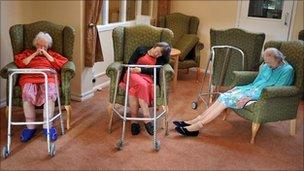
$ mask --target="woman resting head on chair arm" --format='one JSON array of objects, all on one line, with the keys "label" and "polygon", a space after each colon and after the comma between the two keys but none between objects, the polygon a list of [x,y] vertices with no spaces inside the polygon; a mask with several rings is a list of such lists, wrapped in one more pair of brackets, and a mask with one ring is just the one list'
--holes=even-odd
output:
[{"label": "woman resting head on chair arm", "polygon": [[284,59],[285,58],[279,50],[275,48],[268,48],[264,51],[263,56],[264,62],[261,66],[258,75],[253,82],[247,85],[241,86],[237,86],[230,90],[224,93],[220,94],[219,98],[205,111],[194,119],[187,121],[175,121],[173,122],[176,126],[175,130],[179,133],[185,136],[196,136],[199,134],[199,130],[206,124],[212,121],[218,116],[227,108],[233,108],[237,109],[242,108],[249,102],[257,101],[260,97],[263,89],[267,87],[276,86],[287,86],[293,84],[294,71],[291,65],[287,63]]},{"label": "woman resting head on chair arm", "polygon": [[[130,69],[129,82],[129,104],[130,108],[131,116],[135,118],[138,114],[139,106],[142,108],[144,117],[150,117],[149,110],[149,106],[153,105],[153,100],[154,96],[153,91],[153,68],[140,68],[136,67]],[[138,47],[129,60],[128,64],[149,65],[163,65],[169,63],[171,48],[169,44],[165,42],[156,43],[152,48],[142,46]],[[132,135],[136,135],[140,133],[140,126],[138,122],[132,121],[131,125],[131,129]],[[126,89],[127,77],[126,68],[123,69],[121,81],[119,85],[121,88]],[[154,126],[152,122],[145,121],[145,127],[147,131],[150,135],[153,135]],[[157,68],[157,86],[159,82],[159,76],[160,68]]]},{"label": "woman resting head on chair arm", "polygon": [[[55,75],[47,72],[48,78],[48,99],[46,99],[45,98],[44,76],[40,74],[24,74],[20,75],[19,80],[19,84],[22,90],[22,94],[23,106],[26,122],[34,122],[36,117],[35,116],[35,106],[39,106],[44,105],[43,115],[44,117],[44,121],[46,121],[46,107],[45,102],[48,100],[49,118],[53,116],[55,104],[58,95],[56,91],[56,87],[55,80]],[[43,32],[39,32],[33,41],[34,50],[27,49],[20,53],[14,56],[14,61],[18,68],[24,68],[47,69],[52,69],[60,73],[60,70],[64,64],[68,61],[65,57],[49,49],[52,45],[52,37],[47,33]],[[35,134],[36,130],[35,125],[28,124],[22,132],[20,137],[22,142],[26,142],[32,138]],[[51,141],[55,141],[57,138],[57,132],[55,128],[50,124],[50,135]],[[45,136],[47,135],[46,124],[43,124],[43,132]],[[58,84],[60,82],[58,79]]]}]

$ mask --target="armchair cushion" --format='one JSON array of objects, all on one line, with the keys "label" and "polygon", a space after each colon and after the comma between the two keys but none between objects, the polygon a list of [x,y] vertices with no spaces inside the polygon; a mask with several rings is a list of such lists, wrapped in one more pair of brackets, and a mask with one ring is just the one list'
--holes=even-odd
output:
[{"label": "armchair cushion", "polygon": [[183,35],[184,34],[188,34],[189,32],[190,16],[184,15],[180,13],[172,13],[174,14],[167,15],[166,18],[166,28],[168,28],[173,31],[174,35],[173,46],[174,48],[177,42]]},{"label": "armchair cushion", "polygon": [[199,39],[197,36],[198,35],[192,34],[184,34],[175,44],[175,48],[179,49],[181,52],[180,57],[179,55],[179,60],[182,61],[186,58],[187,54],[194,48],[197,43],[198,43]]},{"label": "armchair cushion", "polygon": [[252,71],[234,71],[235,76],[234,79],[233,86],[239,86],[248,84],[252,83],[258,74],[258,72]]}]

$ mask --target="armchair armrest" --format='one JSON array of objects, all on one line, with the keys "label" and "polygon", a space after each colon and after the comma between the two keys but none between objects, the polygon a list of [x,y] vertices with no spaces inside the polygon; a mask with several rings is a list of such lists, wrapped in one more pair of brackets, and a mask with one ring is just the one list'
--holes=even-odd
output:
[{"label": "armchair armrest", "polygon": [[[163,71],[164,69],[165,75],[166,78],[165,79],[170,82],[171,81],[173,80],[174,75],[174,71],[170,64],[165,64],[165,66],[164,64],[162,69]],[[162,76],[161,74],[161,79],[162,77]],[[162,72],[161,70],[161,72],[162,75]]]},{"label": "armchair armrest", "polygon": [[0,73],[2,78],[7,79],[8,77],[8,69],[16,69],[17,67],[15,63],[13,62],[12,62],[8,64],[1,69]]},{"label": "armchair armrest", "polygon": [[292,97],[300,95],[300,89],[295,86],[279,86],[275,87],[269,87],[265,88],[262,92],[261,98],[264,99],[276,98],[281,97]]},{"label": "armchair armrest", "polygon": [[195,62],[199,64],[200,67],[201,52],[200,54],[200,51],[204,48],[204,44],[202,42],[198,42],[195,47]]},{"label": "armchair armrest", "polygon": [[61,69],[61,76],[66,79],[70,80],[74,77],[75,73],[75,66],[74,62],[70,61],[69,60],[66,64],[65,63]]},{"label": "armchair armrest", "polygon": [[112,79],[110,80],[116,80],[116,76],[117,76],[119,70],[121,73],[123,66],[122,68],[122,64],[121,66],[122,62],[114,62],[108,66],[106,70],[106,75],[110,78]]},{"label": "armchair armrest", "polygon": [[256,77],[258,74],[258,72],[252,71],[234,71],[234,76],[235,74],[234,80],[232,85],[235,86],[239,86],[248,84],[253,82]]},{"label": "armchair armrest", "polygon": [[[164,89],[163,76],[163,72],[165,72],[166,89],[167,94],[168,94],[170,86],[170,82],[173,80],[174,76],[174,71],[170,64],[166,64],[164,65],[163,66],[163,67],[160,72],[160,89],[162,90]],[[161,91],[161,97],[165,98],[164,97],[164,91]],[[167,97],[167,103],[168,101],[168,95]]]}]

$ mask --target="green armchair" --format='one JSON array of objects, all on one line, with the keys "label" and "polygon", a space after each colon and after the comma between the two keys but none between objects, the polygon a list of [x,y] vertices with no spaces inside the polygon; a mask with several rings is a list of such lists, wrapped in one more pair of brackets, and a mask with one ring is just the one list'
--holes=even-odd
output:
[{"label": "green armchair", "polygon": [[[236,47],[242,50],[244,54],[245,60],[244,70],[249,71],[257,71],[260,63],[261,53],[263,46],[265,38],[265,33],[254,33],[248,32],[244,30],[236,28],[232,28],[225,30],[218,30],[210,29],[210,38],[211,46],[222,45],[228,45]],[[224,60],[222,56],[225,56],[226,50],[220,49],[216,51],[215,56],[216,59],[214,63],[212,79],[212,85],[216,86],[220,85],[221,73],[220,75],[222,69]],[[241,63],[240,57],[236,56],[240,54],[235,54],[231,52],[231,56],[236,57],[231,59],[225,77],[223,81],[224,86],[231,86],[233,82],[234,78],[233,71],[240,69]]]},{"label": "green armchair", "polygon": [[[200,52],[204,47],[203,43],[200,42],[198,36],[197,37],[197,32],[199,24],[199,18],[198,18],[194,16],[189,16],[179,13],[173,13],[166,16],[160,17],[159,20],[159,27],[168,28],[173,31],[174,35],[174,38],[172,43],[174,48],[178,49],[182,52],[181,53],[179,57],[179,61],[178,68],[181,69],[188,69],[194,67],[196,67],[198,72],[199,71],[201,54]],[[173,60],[169,63],[173,66]]]},{"label": "green armchair", "polygon": [[[296,125],[297,111],[299,104],[301,93],[303,91],[304,71],[304,41],[285,41],[281,42],[277,41],[270,41],[265,44],[264,48],[273,47],[278,49],[286,56],[286,60],[293,66],[295,73],[294,83],[292,86],[270,87],[264,89],[261,96],[261,99],[254,103],[249,105],[242,109],[234,109],[234,111],[240,116],[252,122],[252,134],[251,143],[254,143],[255,137],[260,126],[262,124],[269,122],[275,122],[279,121],[290,120],[290,134],[294,135],[296,131]],[[247,71],[235,71],[235,80],[234,85],[244,85],[250,83],[254,80],[257,75],[257,72]]]},{"label": "green armchair", "polygon": [[[52,51],[53,50],[57,52],[68,58],[69,61],[65,64],[61,70],[61,75],[60,73],[61,81],[61,88],[60,86],[61,94],[61,102],[64,106],[67,112],[67,129],[71,128],[70,127],[71,107],[70,105],[71,101],[71,80],[75,74],[75,65],[72,60],[73,49],[74,39],[74,30],[72,27],[59,25],[46,21],[39,21],[29,24],[18,24],[11,27],[9,31],[11,39],[13,54],[15,55],[21,52],[26,49],[33,49],[32,42],[36,35],[41,31],[49,33],[53,39]],[[22,106],[21,89],[17,83],[18,78],[15,78],[13,82],[14,83],[13,94],[13,106]],[[8,77],[8,68],[18,68],[13,61],[1,69],[0,73],[2,78],[7,79]],[[8,103],[8,80],[7,82],[7,105]]]},{"label": "green armchair", "polygon": [[[171,45],[173,37],[173,33],[169,29],[159,28],[151,26],[143,25],[137,25],[139,26],[125,27],[118,27],[114,29],[112,34],[114,47],[114,62],[107,67],[106,73],[110,80],[110,97],[108,109],[110,120],[108,129],[111,134],[112,128],[113,111],[112,111],[115,87],[117,74],[122,72],[122,64],[128,63],[129,59],[138,46],[145,46],[152,47],[156,43],[162,41],[169,43]],[[161,106],[168,109],[168,106],[166,106],[163,91],[164,85],[162,81],[162,75],[161,73],[160,83],[160,87],[157,87],[157,106]],[[170,82],[172,81],[174,74],[172,67],[168,64],[165,64],[162,69],[165,73],[165,77],[167,88],[167,92],[169,92]],[[116,99],[116,104],[124,105],[125,91],[122,89],[118,88]],[[167,134],[167,117],[165,114],[166,132]],[[168,102],[168,95],[167,100]]]}]

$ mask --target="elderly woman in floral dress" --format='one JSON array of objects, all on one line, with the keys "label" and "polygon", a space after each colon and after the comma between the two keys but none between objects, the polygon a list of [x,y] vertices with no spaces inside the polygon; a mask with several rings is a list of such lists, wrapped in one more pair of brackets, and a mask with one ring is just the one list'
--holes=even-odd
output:
[{"label": "elderly woman in floral dress", "polygon": [[248,102],[252,103],[260,98],[262,90],[267,87],[276,86],[285,86],[293,84],[294,71],[291,65],[283,59],[285,58],[281,52],[275,48],[267,48],[264,52],[263,56],[264,64],[260,68],[259,74],[254,81],[250,84],[242,86],[237,86],[230,90],[226,92],[221,94],[217,100],[204,112],[193,120],[185,121],[175,121],[173,122],[176,126],[175,130],[180,134],[186,136],[198,136],[200,130],[203,126],[207,124],[213,120],[218,116],[227,108],[237,108],[235,109],[243,108]]},{"label": "elderly woman in floral dress", "polygon": [[[44,121],[48,112],[50,117],[52,117],[54,112],[55,102],[58,95],[56,91],[55,76],[54,74],[48,73],[48,99],[45,98],[45,94],[44,77],[40,74],[24,74],[20,75],[19,82],[20,87],[21,85],[22,93],[23,106],[26,122],[34,122],[36,117],[35,116],[35,106],[40,106],[44,105]],[[33,41],[33,45],[35,48],[35,50],[27,49],[20,53],[14,56],[14,61],[18,68],[52,69],[55,70],[59,73],[62,66],[69,60],[58,53],[51,50],[50,49],[52,45],[52,37],[47,33],[39,32]],[[36,131],[35,125],[28,124],[24,129],[21,134],[20,138],[22,142],[27,142],[35,135]],[[50,125],[50,137],[51,141],[55,141],[57,138],[57,132],[55,128]],[[47,134],[46,123],[43,126],[43,132],[46,137]],[[48,101],[48,107],[49,111],[47,112],[45,103],[47,99]]]}]

